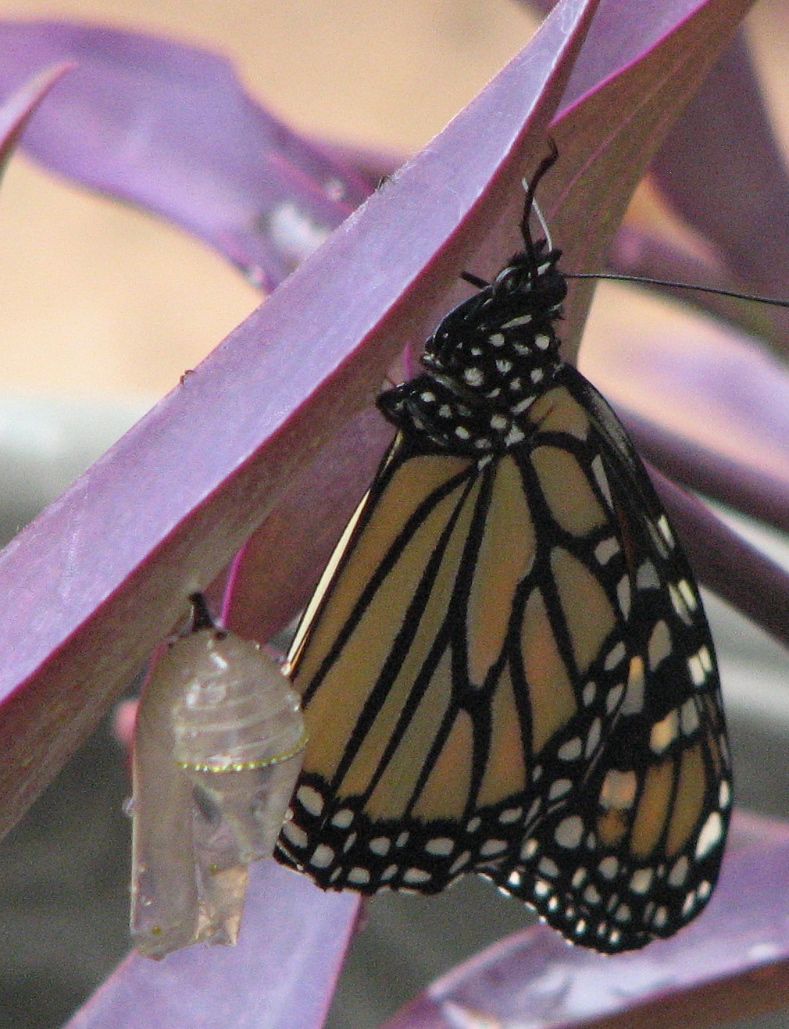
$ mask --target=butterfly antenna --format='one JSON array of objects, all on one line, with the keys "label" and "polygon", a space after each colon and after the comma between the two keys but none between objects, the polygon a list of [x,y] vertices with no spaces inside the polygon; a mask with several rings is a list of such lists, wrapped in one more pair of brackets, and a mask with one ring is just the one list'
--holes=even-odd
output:
[{"label": "butterfly antenna", "polygon": [[538,272],[538,264],[535,246],[530,227],[530,218],[532,211],[536,211],[541,225],[546,234],[546,242],[549,238],[543,217],[535,202],[535,196],[538,185],[543,177],[555,163],[558,158],[558,150],[553,140],[549,138],[548,143],[551,151],[539,164],[531,181],[524,179],[525,197],[523,213],[520,226],[525,246],[525,251],[531,264],[532,280],[536,283]]},{"label": "butterfly antenna", "polygon": [[603,272],[599,273],[570,273],[564,272],[564,277],[570,279],[591,279],[617,281],[687,290],[756,302],[779,307],[789,307],[789,300],[752,294],[719,288],[648,277],[634,276],[623,274]]}]

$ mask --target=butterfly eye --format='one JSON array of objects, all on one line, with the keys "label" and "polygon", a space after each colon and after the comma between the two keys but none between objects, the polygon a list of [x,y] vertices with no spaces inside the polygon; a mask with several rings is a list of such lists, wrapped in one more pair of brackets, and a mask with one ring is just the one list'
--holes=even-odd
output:
[{"label": "butterfly eye", "polygon": [[155,958],[195,942],[234,943],[237,936],[246,883],[246,866],[250,861],[270,857],[283,824],[302,761],[306,738],[299,700],[275,662],[255,644],[207,624],[176,640],[155,668],[145,688],[138,710],[133,761],[133,831],[131,932],[138,951]]}]

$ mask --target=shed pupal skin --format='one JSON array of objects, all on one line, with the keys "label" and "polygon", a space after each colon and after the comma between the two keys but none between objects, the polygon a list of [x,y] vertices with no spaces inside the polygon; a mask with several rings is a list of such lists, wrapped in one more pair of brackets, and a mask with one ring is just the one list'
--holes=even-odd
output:
[{"label": "shed pupal skin", "polygon": [[174,639],[148,679],[138,709],[133,756],[131,931],[136,948],[145,956],[159,958],[174,950],[198,942],[235,944],[243,908],[248,862],[272,856],[302,764],[306,735],[299,699],[274,660],[256,644],[217,627],[196,606],[195,625],[186,635]]}]

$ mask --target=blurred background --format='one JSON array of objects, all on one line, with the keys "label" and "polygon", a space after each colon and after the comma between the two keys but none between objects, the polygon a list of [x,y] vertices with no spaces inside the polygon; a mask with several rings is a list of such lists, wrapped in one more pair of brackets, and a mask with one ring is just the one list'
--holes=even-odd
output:
[{"label": "blurred background", "polygon": [[[18,155],[11,161],[0,194],[0,327],[3,367],[0,401],[0,542],[5,542],[60,492],[259,303],[259,294],[218,257],[184,234],[154,219],[56,180]],[[516,2],[340,0],[286,4],[265,0],[4,0],[0,16],[84,19],[156,32],[222,52],[232,59],[250,92],[296,128],[315,135],[407,155],[425,144],[525,43],[537,22]],[[129,789],[122,753],[106,722],[0,847],[0,1029],[39,1029],[60,1024],[127,952],[129,824],[120,807]],[[385,897],[374,900],[345,972],[330,1020],[332,1028],[375,1026],[435,977],[488,943],[529,923],[530,915],[481,881],[469,880],[438,899]],[[786,690],[786,654],[763,634],[713,598],[708,607],[720,655],[735,755],[739,802],[767,814],[789,814],[789,694]],[[786,16],[784,0],[761,0],[747,25],[779,137],[789,153],[789,105],[781,106]],[[599,290],[586,347],[605,336],[613,287]],[[774,533],[747,526],[776,556],[789,565],[789,544]],[[746,1024],[763,1029],[786,1026],[785,1017],[770,1016]],[[655,316],[656,304],[644,302],[643,319]]]}]

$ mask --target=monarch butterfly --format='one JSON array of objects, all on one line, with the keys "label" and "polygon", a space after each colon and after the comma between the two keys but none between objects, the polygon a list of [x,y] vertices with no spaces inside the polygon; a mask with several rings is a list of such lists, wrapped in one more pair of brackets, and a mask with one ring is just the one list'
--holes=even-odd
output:
[{"label": "monarch butterfly", "polygon": [[716,883],[731,805],[730,764],[713,643],[691,571],[633,445],[606,401],[578,371],[560,361],[555,325],[567,290],[556,249],[532,236],[529,223],[537,184],[557,157],[554,147],[527,187],[521,227],[524,246],[489,283],[464,275],[479,291],[446,316],[426,344],[421,375],[380,395],[379,408],[398,430],[372,484],[346,528],[297,630],[286,665],[303,704],[311,739],[277,856],[327,889],[441,891],[466,872],[478,872],[532,907],[570,941],[613,954],[675,933],[704,907]]},{"label": "monarch butterfly", "polygon": [[298,697],[274,662],[259,646],[214,625],[201,595],[194,594],[192,630],[170,641],[168,652],[154,668],[138,707],[133,758],[131,932],[138,951],[153,959],[196,942],[231,944],[236,942],[245,894],[248,862],[272,855],[299,772],[306,738]]}]

